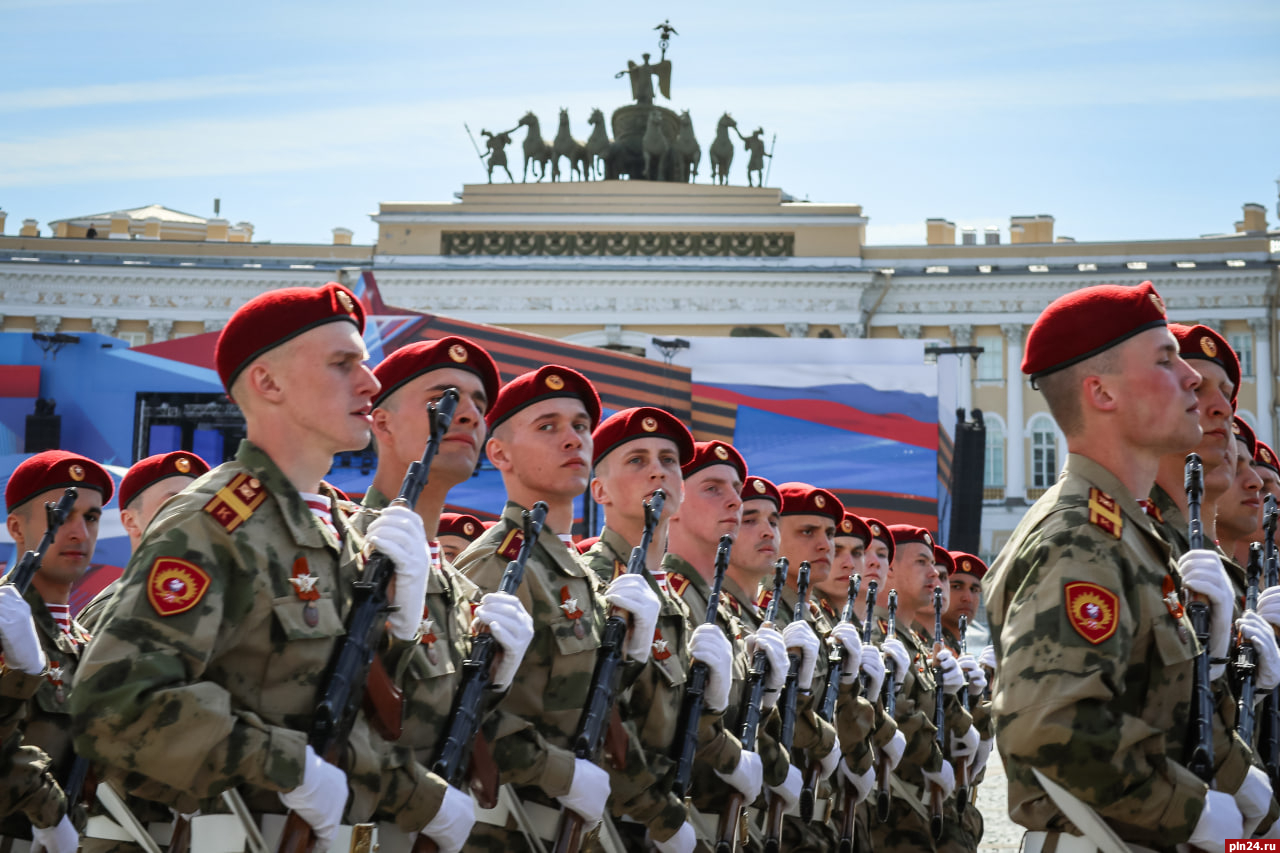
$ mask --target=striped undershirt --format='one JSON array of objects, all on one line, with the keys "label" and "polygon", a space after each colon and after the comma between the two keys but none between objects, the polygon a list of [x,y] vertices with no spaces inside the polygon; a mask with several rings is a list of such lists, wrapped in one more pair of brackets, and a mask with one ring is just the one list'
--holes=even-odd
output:
[{"label": "striped undershirt", "polygon": [[71,635],[71,613],[69,604],[56,604],[46,602],[46,606],[53,618],[55,622],[65,634]]},{"label": "striped undershirt", "polygon": [[328,498],[321,494],[300,492],[300,495],[312,513],[333,535],[336,539],[340,539],[338,531],[333,521],[331,506]]}]

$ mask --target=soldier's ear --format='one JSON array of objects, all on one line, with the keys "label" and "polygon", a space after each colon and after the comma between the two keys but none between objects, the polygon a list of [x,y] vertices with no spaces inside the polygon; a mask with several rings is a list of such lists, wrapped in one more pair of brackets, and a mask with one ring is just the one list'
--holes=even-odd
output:
[{"label": "soldier's ear", "polygon": [[601,505],[605,505],[608,498],[608,493],[602,481],[597,477],[590,481],[589,488],[592,500]]},{"label": "soldier's ear", "polygon": [[19,546],[17,549],[19,556],[26,550],[22,527],[22,522],[17,512],[8,514],[6,522],[6,528],[9,535]]},{"label": "soldier's ear", "polygon": [[485,452],[490,462],[501,472],[507,472],[513,469],[510,455],[502,439],[496,433],[491,435],[486,445]]},{"label": "soldier's ear", "polygon": [[1088,375],[1083,378],[1081,391],[1083,403],[1086,407],[1105,412],[1114,411],[1117,407],[1117,399],[1106,377],[1098,375]]}]

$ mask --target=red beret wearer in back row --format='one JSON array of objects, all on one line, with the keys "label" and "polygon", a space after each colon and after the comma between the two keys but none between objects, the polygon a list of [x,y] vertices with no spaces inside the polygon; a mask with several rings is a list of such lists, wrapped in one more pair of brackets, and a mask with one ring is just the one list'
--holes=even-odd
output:
[{"label": "red beret wearer in back row", "polygon": [[782,499],[777,486],[765,478],[752,475],[746,478],[740,495],[742,502],[763,499],[772,501],[779,510],[781,507]]},{"label": "red beret wearer in back row", "polygon": [[1222,367],[1233,387],[1230,402],[1233,410],[1236,406],[1241,378],[1241,367],[1237,355],[1226,339],[1210,327],[1202,325],[1189,326],[1171,322],[1168,327],[1179,344],[1179,353],[1185,361],[1203,360],[1212,362]]},{"label": "red beret wearer in back row", "polygon": [[872,538],[870,530],[866,522],[858,516],[846,510],[842,519],[837,527],[835,538],[848,537],[861,539],[865,544],[869,544]]},{"label": "red beret wearer in back row", "polygon": [[782,500],[780,515],[817,515],[831,518],[838,528],[844,518],[845,512],[842,502],[831,492],[805,483],[791,482],[778,485]]},{"label": "red beret wearer in back row", "polygon": [[1027,338],[1026,348],[1021,368],[1023,373],[1031,377],[1033,388],[1040,377],[1065,368],[1105,351],[1146,330],[1167,325],[1165,303],[1148,280],[1135,287],[1120,285],[1099,285],[1076,290],[1053,301],[1034,323]]},{"label": "red beret wearer in back row", "polygon": [[682,467],[682,477],[686,480],[694,474],[713,465],[729,465],[735,468],[740,479],[745,483],[748,476],[748,468],[745,459],[732,445],[716,440],[705,442],[696,442],[692,459]]},{"label": "red beret wearer in back row", "polygon": [[1269,445],[1259,440],[1256,442],[1257,448],[1254,458],[1256,463],[1280,474],[1280,461],[1278,461],[1274,451]]},{"label": "red beret wearer in back row", "polygon": [[896,551],[896,546],[891,532],[888,526],[879,520],[872,517],[864,517],[863,520],[866,524],[871,536],[872,540],[879,540],[887,546],[889,561],[892,562]]},{"label": "red beret wearer in back row", "polygon": [[954,572],[958,574],[968,574],[979,580],[987,573],[988,567],[982,560],[975,556],[961,551],[949,551],[955,566]]},{"label": "red beret wearer in back row", "polygon": [[188,451],[180,451],[163,454],[153,455],[137,462],[130,468],[121,481],[119,492],[119,507],[124,510],[143,491],[152,485],[170,477],[184,477],[197,478],[210,471],[210,466],[199,456]]},{"label": "red beret wearer in back row", "polygon": [[215,349],[215,364],[224,387],[228,393],[241,372],[260,356],[309,330],[330,322],[343,321],[352,322],[363,335],[365,318],[364,309],[353,293],[336,282],[330,282],[321,287],[294,287],[268,291],[248,301],[235,312],[219,335]]},{"label": "red beret wearer in back row", "polygon": [[1252,428],[1240,416],[1234,416],[1232,423],[1232,431],[1234,436],[1243,446],[1247,458],[1253,459],[1257,452],[1257,443],[1256,436]]},{"label": "red beret wearer in back row", "polygon": [[21,505],[47,491],[71,487],[93,489],[103,494],[102,503],[106,506],[114,492],[114,484],[109,473],[99,463],[78,454],[63,450],[51,450],[36,454],[19,464],[10,477],[5,487],[5,499],[8,513],[12,513]]},{"label": "red beret wearer in back row", "polygon": [[598,464],[603,457],[623,445],[635,440],[653,437],[664,438],[673,442],[677,449],[681,466],[688,464],[694,456],[694,440],[692,435],[681,421],[664,410],[653,407],[637,407],[620,411],[604,420],[593,432],[593,465]]},{"label": "red beret wearer in back row", "polygon": [[495,403],[501,386],[500,374],[496,364],[488,352],[470,340],[455,336],[449,336],[436,340],[414,342],[396,350],[385,358],[372,371],[382,386],[371,402],[376,408],[399,388],[418,377],[438,369],[451,368],[472,372],[480,379],[490,407]]},{"label": "red beret wearer in back row", "polygon": [[502,387],[486,414],[486,422],[491,432],[517,412],[542,400],[558,398],[575,398],[582,402],[590,420],[590,426],[594,430],[599,421],[601,410],[600,398],[593,385],[584,375],[573,369],[558,365],[545,365],[537,370],[523,374]]}]

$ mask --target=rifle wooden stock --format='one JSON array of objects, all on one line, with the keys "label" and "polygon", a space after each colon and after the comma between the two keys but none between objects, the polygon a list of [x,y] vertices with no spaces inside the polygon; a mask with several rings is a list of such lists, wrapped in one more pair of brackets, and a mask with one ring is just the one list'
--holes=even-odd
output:
[{"label": "rifle wooden stock", "polygon": [[190,819],[180,814],[174,818],[168,847],[169,853],[187,853],[190,849],[192,827]]},{"label": "rifle wooden stock", "polygon": [[[780,744],[789,754],[792,750],[796,719],[799,688],[798,680],[801,661],[801,655],[788,652],[789,668],[780,702],[782,703]],[[783,804],[781,796],[773,795],[769,799],[765,829],[765,850],[769,853],[776,853],[780,848],[783,813]],[[792,622],[803,622],[808,609],[808,598],[810,567],[808,562],[802,562],[797,575],[797,602],[793,611]],[[813,808],[811,791],[809,809]]]},{"label": "rifle wooden stock", "polygon": [[[847,657],[847,652],[842,645],[838,644],[829,651],[827,677],[822,699],[818,709],[818,717],[829,723],[834,720],[838,698],[840,683]],[[821,769],[820,762],[811,762],[805,772],[800,801],[800,815],[802,820],[808,822],[813,820],[817,789],[821,782]],[[861,580],[860,575],[851,575],[845,604],[842,610],[841,621],[851,623],[855,614],[854,609]]]},{"label": "rifle wooden stock", "polygon": [[[375,550],[365,562],[363,573],[353,585],[352,601],[347,616],[344,635],[338,643],[330,660],[314,712],[308,742],[316,754],[335,765],[364,701],[369,675],[381,637],[389,604],[388,588],[396,570],[389,556]],[[410,464],[394,503],[413,508],[429,478],[430,467],[441,440],[450,427],[459,397],[456,389],[448,388],[437,403],[429,406],[431,433],[421,459]],[[281,837],[278,853],[313,853],[317,840],[310,824],[290,810]]]},{"label": "rifle wooden stock", "polygon": [[[890,790],[891,772],[887,758],[882,750],[877,759],[877,792],[876,811],[878,819],[882,822],[887,822],[891,809],[891,797]],[[897,684],[896,664],[891,660],[886,660],[886,675],[881,690],[881,701],[886,715],[891,719],[896,718],[896,698]],[[886,640],[896,635],[897,590],[890,590],[888,596],[888,614],[885,635]]]},{"label": "rifle wooden stock", "polygon": [[745,796],[736,790],[729,795],[725,809],[719,816],[715,846],[715,853],[732,853],[736,849],[739,822],[742,818],[742,812],[745,806]]},{"label": "rifle wooden stock", "polygon": [[[1205,782],[1212,783],[1215,763],[1212,724],[1214,706],[1210,673],[1209,647],[1211,618],[1209,605],[1202,596],[1196,596],[1186,604],[1186,610],[1201,649],[1194,660],[1191,705],[1184,751],[1186,766]],[[1201,501],[1203,493],[1203,467],[1199,455],[1192,453],[1186,457],[1184,484],[1187,492],[1188,508],[1188,539],[1191,550],[1203,549],[1204,543],[1201,516]]]},{"label": "rifle wooden stock", "polygon": [[[628,629],[627,618],[619,611],[614,611],[606,620],[584,711],[572,745],[576,759],[593,760],[603,744],[613,713],[621,670],[626,634]],[[626,574],[642,574],[645,570],[646,557],[665,502],[665,493],[659,488],[645,505],[645,524],[640,543],[631,551]],[[552,849],[558,853],[576,853],[580,849],[584,819],[571,809],[562,807]]]},{"label": "rifle wooden stock", "polygon": [[852,853],[853,849],[856,829],[856,807],[854,803],[856,792],[852,785],[846,783],[844,787],[844,806],[841,821],[841,826],[838,840],[837,853]]},{"label": "rifle wooden stock", "polygon": [[784,814],[784,805],[782,797],[774,795],[769,798],[767,811],[766,830],[764,842],[765,853],[779,853],[781,846],[781,830]]}]

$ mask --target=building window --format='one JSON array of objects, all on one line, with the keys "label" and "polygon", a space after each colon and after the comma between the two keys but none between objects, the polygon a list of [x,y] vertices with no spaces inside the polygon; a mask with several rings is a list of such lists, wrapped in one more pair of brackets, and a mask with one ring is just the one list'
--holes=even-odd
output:
[{"label": "building window", "polygon": [[986,421],[986,439],[984,473],[984,488],[1003,488],[1005,484],[1004,464],[1005,442],[1004,431],[1002,425],[988,417]]},{"label": "building window", "polygon": [[975,345],[983,348],[983,352],[977,357],[977,381],[998,381],[1004,379],[1004,363],[1003,336],[997,335],[993,336],[978,336]]},{"label": "building window", "polygon": [[1058,438],[1056,428],[1051,418],[1044,414],[1038,414],[1031,421],[1032,455],[1031,487],[1035,489],[1046,489],[1053,485],[1058,475],[1057,450]]},{"label": "building window", "polygon": [[125,341],[130,347],[142,346],[148,344],[148,333],[145,331],[129,331],[127,332],[117,332],[114,336]]},{"label": "building window", "polygon": [[1229,343],[1240,359],[1242,378],[1251,378],[1255,377],[1253,356],[1254,346],[1254,337],[1252,332],[1237,332],[1226,335]]}]

